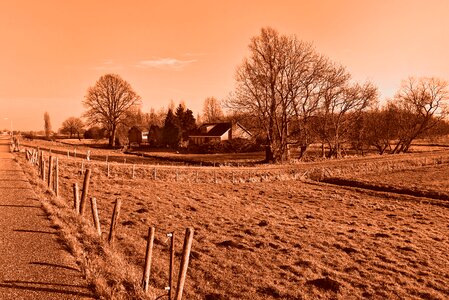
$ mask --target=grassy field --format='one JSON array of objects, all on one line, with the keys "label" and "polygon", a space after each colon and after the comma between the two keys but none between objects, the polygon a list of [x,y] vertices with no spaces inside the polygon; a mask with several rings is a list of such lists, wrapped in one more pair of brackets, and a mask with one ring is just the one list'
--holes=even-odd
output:
[{"label": "grassy field", "polygon": [[[340,299],[447,299],[449,295],[449,251],[449,222],[448,205],[438,200],[326,184],[306,179],[313,177],[339,176],[368,181],[387,182],[391,185],[414,185],[418,190],[430,187],[443,190],[449,183],[447,177],[449,152],[436,152],[405,155],[350,159],[261,168],[215,168],[167,167],[158,171],[157,181],[152,176],[152,168],[140,166],[132,180],[130,165],[114,165],[111,176],[107,177],[104,164],[92,164],[91,195],[97,198],[102,228],[107,229],[115,200],[120,197],[123,203],[118,232],[117,249],[137,275],[143,266],[146,234],[149,226],[156,226],[155,251],[151,283],[157,296],[167,284],[168,246],[166,232],[175,231],[178,260],[186,227],[193,227],[195,231],[192,254],[185,291],[187,299]],[[72,206],[72,183],[77,182],[81,186],[83,176],[80,172],[80,161],[61,157],[60,164],[61,198]],[[201,179],[198,183],[193,177],[199,170]],[[247,178],[231,182],[230,172],[237,178]],[[214,184],[215,171],[219,171],[219,180]],[[131,286],[124,281],[122,289],[126,291]],[[24,168],[30,168],[21,158]],[[176,182],[175,169],[180,178]],[[120,297],[128,298],[123,292]],[[291,180],[296,177],[304,180]]]},{"label": "grassy field", "polygon": [[264,152],[221,154],[184,154],[173,150],[163,149],[154,149],[150,150],[138,149],[134,150],[130,149],[125,153],[120,149],[107,149],[107,143],[103,141],[68,139],[53,141],[40,140],[36,139],[34,140],[25,140],[22,144],[27,147],[39,147],[47,150],[52,149],[52,151],[61,154],[68,154],[73,157],[76,153],[77,158],[85,158],[89,150],[91,159],[105,161],[107,156],[109,162],[123,162],[125,158],[127,162],[136,163],[153,164],[200,165],[253,165],[264,160]]},{"label": "grassy field", "polygon": [[447,163],[442,164],[426,165],[407,170],[397,171],[393,171],[387,174],[367,174],[363,176],[346,176],[349,178],[380,185],[385,184],[391,185],[397,187],[402,187],[411,189],[428,190],[439,192],[449,192],[449,167]]}]

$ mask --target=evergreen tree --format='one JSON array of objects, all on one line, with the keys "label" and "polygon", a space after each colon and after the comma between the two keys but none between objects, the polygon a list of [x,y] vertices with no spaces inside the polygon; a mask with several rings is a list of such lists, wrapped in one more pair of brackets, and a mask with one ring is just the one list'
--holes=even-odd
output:
[{"label": "evergreen tree", "polygon": [[188,139],[189,134],[197,128],[195,118],[192,111],[193,110],[187,109],[184,114],[183,123],[183,128],[182,126],[183,132],[182,134],[184,139]]},{"label": "evergreen tree", "polygon": [[179,128],[180,134],[180,138],[184,140],[188,139],[190,133],[195,129],[196,129],[196,121],[192,111],[190,109],[186,109],[185,106],[184,106],[180,104],[177,108],[176,113],[177,123]]},{"label": "evergreen tree", "polygon": [[169,146],[173,148],[178,146],[180,132],[176,116],[174,115],[172,110],[170,109],[169,109],[166,116],[163,129],[163,138],[164,144]]}]

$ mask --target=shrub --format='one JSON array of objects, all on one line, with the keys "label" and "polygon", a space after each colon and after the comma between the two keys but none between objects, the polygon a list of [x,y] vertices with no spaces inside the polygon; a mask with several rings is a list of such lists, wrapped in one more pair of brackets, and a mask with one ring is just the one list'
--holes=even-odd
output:
[{"label": "shrub", "polygon": [[211,142],[198,145],[193,144],[189,144],[188,151],[192,153],[206,154],[221,153],[240,153],[260,151],[261,149],[260,145],[252,141],[244,139],[237,138],[235,139],[229,140],[221,142]]},{"label": "shrub", "polygon": [[88,130],[84,132],[84,138],[87,139],[93,139],[97,140],[101,139],[105,137],[105,130],[99,127],[95,126],[88,129]]}]

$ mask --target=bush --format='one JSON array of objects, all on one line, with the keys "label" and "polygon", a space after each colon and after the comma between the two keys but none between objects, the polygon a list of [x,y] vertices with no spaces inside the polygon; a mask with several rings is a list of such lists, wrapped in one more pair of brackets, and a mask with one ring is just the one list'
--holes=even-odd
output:
[{"label": "bush", "polygon": [[261,150],[261,146],[253,141],[242,139],[236,138],[238,139],[229,140],[221,142],[213,142],[205,143],[200,145],[190,144],[187,150],[191,153],[205,154],[224,153],[236,153],[255,152]]},{"label": "bush", "polygon": [[93,139],[97,140],[101,139],[105,137],[105,129],[100,128],[96,126],[92,127],[91,128],[84,132],[84,138],[87,139]]}]

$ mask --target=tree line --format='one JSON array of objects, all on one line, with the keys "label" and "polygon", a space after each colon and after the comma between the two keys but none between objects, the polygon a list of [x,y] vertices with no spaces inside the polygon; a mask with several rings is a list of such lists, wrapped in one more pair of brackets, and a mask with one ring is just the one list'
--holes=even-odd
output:
[{"label": "tree line", "polygon": [[[283,35],[271,28],[263,28],[258,36],[252,38],[249,47],[249,55],[238,68],[236,75],[236,89],[227,101],[227,105],[234,110],[254,120],[254,127],[265,142],[266,162],[288,160],[291,147],[299,149],[300,159],[312,143],[322,143],[323,155],[330,157],[341,157],[345,145],[350,144],[361,150],[365,147],[375,147],[381,154],[388,150],[392,153],[407,152],[413,140],[424,136],[440,124],[440,129],[447,112],[446,105],[449,98],[447,82],[436,78],[410,78],[403,83],[396,96],[384,106],[379,105],[377,88],[370,82],[360,83],[354,82],[346,68],[334,62],[316,51],[312,44],[301,41],[294,36]],[[396,144],[392,147],[393,140]]]},{"label": "tree line", "polygon": [[[83,115],[85,122],[80,118],[70,117],[63,122],[59,133],[68,134],[70,138],[75,136],[80,138],[80,134],[87,138],[108,138],[110,148],[127,143],[128,130],[135,126],[149,131],[149,143],[154,146],[176,148],[186,144],[190,133],[196,130],[201,118],[204,123],[226,121],[219,99],[212,97],[205,98],[203,105],[203,114],[195,117],[192,110],[186,107],[185,103],[181,102],[176,108],[172,100],[167,110],[163,109],[156,112],[153,108],[148,114],[141,111],[141,98],[134,91],[129,83],[116,74],[107,74],[99,78],[96,84],[88,89],[83,104],[87,109]],[[49,115],[45,112],[45,133],[48,138],[51,130],[48,129]],[[89,125],[89,129],[85,130]]]},{"label": "tree line", "polygon": [[[374,148],[379,154],[408,152],[412,143],[416,138],[449,133],[445,119],[449,95],[447,82],[437,78],[410,78],[404,81],[396,95],[381,106],[379,101],[377,87],[371,82],[356,83],[346,68],[318,52],[312,44],[300,40],[295,36],[284,35],[271,28],[262,28],[259,35],[252,38],[249,44],[249,54],[237,69],[235,78],[236,88],[224,102],[230,113],[224,115],[220,101],[212,97],[205,99],[202,116],[196,115],[182,103],[176,106],[172,103],[167,110],[151,110],[148,114],[141,111],[141,99],[128,83],[117,74],[105,74],[88,90],[83,102],[86,110],[83,116],[91,127],[86,134],[100,133],[109,138],[110,147],[116,146],[117,136],[126,136],[130,126],[141,126],[149,129],[152,144],[165,145],[175,148],[188,140],[188,135],[202,123],[230,120],[238,121],[248,127],[265,150],[266,162],[274,162],[291,159],[291,150],[296,150],[297,158],[301,159],[312,144],[321,144],[322,155],[329,158],[340,158],[349,146],[362,154]],[[80,133],[85,124],[78,118],[69,118],[63,124],[63,131],[73,135]]]}]

